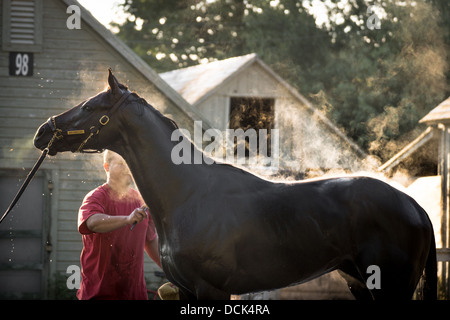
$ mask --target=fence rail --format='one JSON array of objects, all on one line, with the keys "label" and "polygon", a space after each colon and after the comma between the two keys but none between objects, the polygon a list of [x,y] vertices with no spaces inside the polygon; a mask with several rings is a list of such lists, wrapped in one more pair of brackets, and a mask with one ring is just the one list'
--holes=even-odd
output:
[{"label": "fence rail", "polygon": [[450,261],[450,248],[437,248],[436,251],[437,257],[437,261]]},{"label": "fence rail", "polygon": [[449,275],[450,267],[450,248],[437,248],[436,252],[438,265],[438,275],[439,279],[438,288],[438,295],[439,299],[450,300],[450,273]]}]

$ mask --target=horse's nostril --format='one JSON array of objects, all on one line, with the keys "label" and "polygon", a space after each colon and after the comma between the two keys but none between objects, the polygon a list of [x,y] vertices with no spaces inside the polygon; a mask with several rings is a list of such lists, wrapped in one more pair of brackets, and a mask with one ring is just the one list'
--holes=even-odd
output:
[{"label": "horse's nostril", "polygon": [[35,147],[40,148],[41,141],[40,141],[43,137],[46,131],[45,126],[45,124],[41,126],[37,131],[34,138],[34,143]]},{"label": "horse's nostril", "polygon": [[41,126],[38,131],[36,135],[36,138],[39,138],[44,134],[45,130],[44,126]]}]

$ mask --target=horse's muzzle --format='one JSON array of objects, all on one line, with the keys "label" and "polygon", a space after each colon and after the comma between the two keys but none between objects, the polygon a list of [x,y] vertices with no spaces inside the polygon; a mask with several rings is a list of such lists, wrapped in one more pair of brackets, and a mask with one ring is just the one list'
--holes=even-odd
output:
[{"label": "horse's muzzle", "polygon": [[[40,150],[44,150],[48,145],[53,135],[53,133],[49,126],[47,122],[44,122],[37,130],[34,139],[34,146]],[[50,150],[48,154],[51,155],[56,155],[57,152],[53,149],[54,150]]]}]

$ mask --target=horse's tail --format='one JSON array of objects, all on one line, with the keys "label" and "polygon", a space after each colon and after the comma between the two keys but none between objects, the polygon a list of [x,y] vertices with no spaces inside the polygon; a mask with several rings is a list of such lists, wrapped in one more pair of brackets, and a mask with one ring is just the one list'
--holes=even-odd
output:
[{"label": "horse's tail", "polygon": [[425,282],[423,290],[423,300],[437,300],[437,268],[436,249],[434,233],[432,229],[430,246],[426,263],[424,272],[425,276],[424,278]]}]

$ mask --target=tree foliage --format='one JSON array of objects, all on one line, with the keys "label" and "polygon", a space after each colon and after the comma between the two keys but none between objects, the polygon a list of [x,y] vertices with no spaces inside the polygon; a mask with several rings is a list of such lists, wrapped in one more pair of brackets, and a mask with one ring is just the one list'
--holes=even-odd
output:
[{"label": "tree foliage", "polygon": [[[410,140],[410,134],[417,126],[417,121],[450,94],[449,77],[450,13],[448,0],[334,0],[325,2],[329,19],[326,24],[318,27],[310,10],[312,1],[284,0],[269,1],[263,0],[126,0],[123,6],[130,15],[129,19],[120,26],[119,36],[159,73],[204,62],[255,52],[279,74],[320,108],[353,139],[371,153],[385,160],[398,150],[404,137]],[[379,19],[380,29],[369,28],[368,20]]]}]

